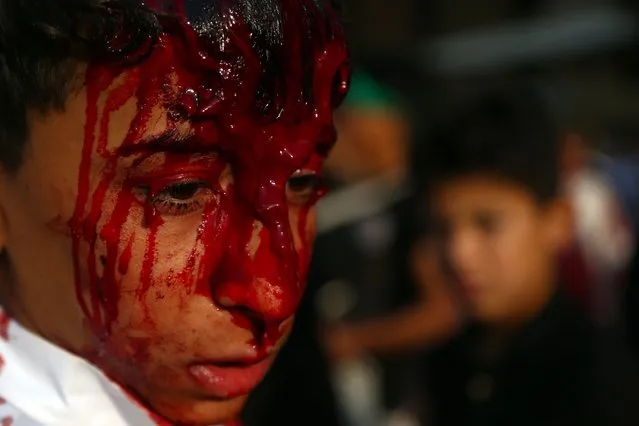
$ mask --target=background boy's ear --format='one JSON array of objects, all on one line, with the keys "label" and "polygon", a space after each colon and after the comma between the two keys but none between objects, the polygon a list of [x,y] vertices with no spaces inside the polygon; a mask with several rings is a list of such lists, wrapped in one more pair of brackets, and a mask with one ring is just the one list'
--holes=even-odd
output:
[{"label": "background boy's ear", "polygon": [[547,235],[549,246],[557,252],[564,252],[573,244],[575,236],[574,231],[575,227],[573,206],[566,197],[560,197],[552,202],[548,207],[547,216]]}]

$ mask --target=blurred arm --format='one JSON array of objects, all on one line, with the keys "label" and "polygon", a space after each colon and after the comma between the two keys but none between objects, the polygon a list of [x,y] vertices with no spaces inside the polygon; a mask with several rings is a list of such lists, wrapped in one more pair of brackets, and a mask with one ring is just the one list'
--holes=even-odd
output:
[{"label": "blurred arm", "polygon": [[460,318],[458,305],[440,269],[433,249],[429,243],[423,242],[416,245],[411,254],[411,263],[414,276],[419,286],[418,300],[414,304],[388,316],[358,323],[339,326],[333,332],[329,340],[329,349],[338,357],[353,355],[347,350],[341,352],[340,347],[351,347],[353,352],[389,353],[421,348],[435,344],[447,338],[457,330]]}]

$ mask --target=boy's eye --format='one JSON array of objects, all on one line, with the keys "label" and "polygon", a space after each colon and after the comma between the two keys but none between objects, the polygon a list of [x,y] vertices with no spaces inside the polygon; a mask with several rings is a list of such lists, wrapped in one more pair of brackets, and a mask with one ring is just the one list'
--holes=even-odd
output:
[{"label": "boy's eye", "polygon": [[164,216],[182,216],[203,209],[211,200],[215,195],[209,183],[202,180],[189,180],[168,184],[162,189],[156,192],[152,192],[148,187],[141,188],[148,204],[150,204],[157,213]]},{"label": "boy's eye", "polygon": [[196,194],[203,186],[203,182],[182,182],[170,186],[163,191],[158,195],[163,195],[170,199],[178,201],[184,201],[193,198]]},{"label": "boy's eye", "polygon": [[290,204],[297,205],[305,205],[317,200],[318,193],[321,188],[321,180],[314,171],[298,171],[291,176],[287,182],[286,191],[287,200]]},{"label": "boy's eye", "polygon": [[476,225],[484,232],[492,232],[498,229],[499,222],[499,218],[495,214],[489,213],[481,213],[476,216],[475,221]]}]

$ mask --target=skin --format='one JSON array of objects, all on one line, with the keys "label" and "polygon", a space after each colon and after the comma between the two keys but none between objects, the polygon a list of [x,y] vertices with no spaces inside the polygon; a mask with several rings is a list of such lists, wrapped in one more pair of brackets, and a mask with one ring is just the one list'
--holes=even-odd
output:
[{"label": "skin", "polygon": [[443,266],[454,283],[460,286],[475,318],[480,321],[504,329],[515,327],[536,315],[549,299],[556,288],[556,260],[559,253],[566,248],[570,240],[570,210],[563,200],[558,199],[540,204],[525,187],[492,176],[472,175],[446,181],[437,185],[432,196],[433,214],[437,230],[436,237],[439,255]]},{"label": "skin", "polygon": [[[189,373],[191,365],[262,364],[261,377],[288,335],[302,291],[315,232],[314,204],[321,194],[317,182],[324,154],[334,141],[331,98],[337,73],[346,85],[344,45],[325,50],[324,70],[317,70],[315,110],[294,124],[264,123],[237,104],[224,117],[241,118],[237,125],[212,129],[203,125],[214,121],[187,109],[181,96],[211,80],[174,60],[171,51],[189,52],[183,38],[165,37],[144,64],[124,70],[91,65],[78,68],[79,89],[69,97],[62,111],[29,114],[30,133],[22,167],[16,175],[2,174],[0,181],[0,242],[11,259],[10,286],[1,301],[12,317],[46,339],[95,363],[135,398],[165,419],[182,424],[216,424],[233,420],[241,409],[252,384],[239,392],[205,389]],[[170,145],[143,145],[170,130]],[[175,149],[176,140],[196,140],[188,149]],[[260,148],[274,135],[276,153]],[[226,87],[251,88],[231,79]],[[284,161],[276,155],[289,154]]]}]

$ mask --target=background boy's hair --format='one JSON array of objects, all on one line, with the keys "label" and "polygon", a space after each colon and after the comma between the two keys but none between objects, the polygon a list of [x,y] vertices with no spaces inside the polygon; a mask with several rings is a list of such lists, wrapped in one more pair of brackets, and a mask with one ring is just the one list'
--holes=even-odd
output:
[{"label": "background boy's hair", "polygon": [[541,202],[547,201],[558,195],[560,183],[560,157],[561,145],[559,129],[549,106],[538,92],[527,86],[510,86],[481,93],[455,108],[429,130],[425,139],[417,142],[424,145],[416,153],[414,172],[415,184],[422,189],[428,189],[444,181],[458,177],[477,174],[493,176],[524,186]]},{"label": "background boy's hair", "polygon": [[[79,63],[109,57],[116,61],[139,49],[158,36],[161,30],[157,14],[145,7],[143,0],[1,0],[0,5],[0,110],[0,164],[6,171],[13,172],[20,167],[25,142],[28,137],[27,111],[45,112],[62,108],[70,92],[81,85],[77,75]],[[187,6],[199,10],[192,23],[195,29],[216,41],[228,25],[220,5],[231,5],[248,27],[252,37],[255,51],[261,58],[266,72],[272,77],[280,74],[287,57],[282,50],[283,24],[286,14],[282,12],[282,0],[233,0],[229,2],[194,0],[187,0]],[[338,23],[332,10],[338,7],[333,0],[300,0],[308,19],[294,23],[299,27],[304,69],[311,69],[314,62],[312,44],[319,34],[330,34]],[[327,21],[310,19],[318,13],[326,13]]]}]

